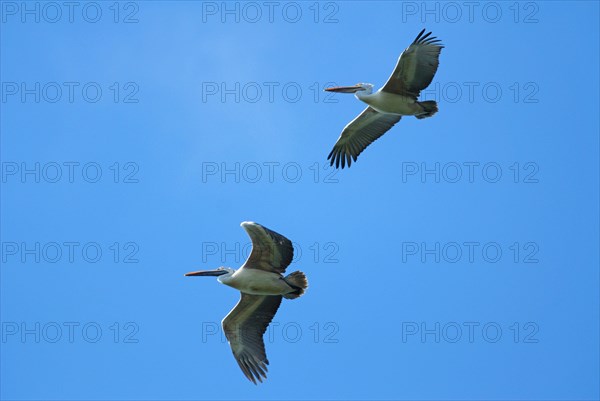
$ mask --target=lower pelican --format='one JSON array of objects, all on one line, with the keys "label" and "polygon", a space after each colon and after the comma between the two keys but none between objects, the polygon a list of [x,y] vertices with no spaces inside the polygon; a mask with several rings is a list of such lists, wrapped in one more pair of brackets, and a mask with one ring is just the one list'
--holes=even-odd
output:
[{"label": "lower pelican", "polygon": [[283,298],[294,299],[303,295],[309,284],[304,273],[297,271],[286,276],[282,275],[293,258],[293,246],[289,239],[254,222],[244,222],[240,225],[245,229],[252,241],[252,252],[242,267],[237,270],[226,267],[220,267],[215,270],[191,272],[184,276],[217,276],[219,282],[241,291],[241,299],[222,321],[222,326],[235,358],[246,377],[255,384],[265,379],[268,365],[263,339],[263,335],[278,309]]}]

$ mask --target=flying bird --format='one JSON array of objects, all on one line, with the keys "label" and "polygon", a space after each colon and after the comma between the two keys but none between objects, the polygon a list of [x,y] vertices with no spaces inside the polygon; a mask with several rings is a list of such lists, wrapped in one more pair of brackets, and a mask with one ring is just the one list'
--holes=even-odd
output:
[{"label": "flying bird", "polygon": [[241,298],[237,304],[222,321],[222,327],[237,362],[246,377],[255,384],[266,379],[268,361],[263,340],[263,335],[278,309],[283,298],[295,299],[303,295],[308,286],[307,278],[303,272],[296,271],[284,277],[283,274],[293,258],[293,247],[291,241],[283,236],[254,222],[242,222],[241,225],[250,237],[252,242],[252,251],[242,267],[237,270],[226,267],[220,267],[216,270],[198,271],[185,274],[185,276],[218,276],[217,281],[241,291]]},{"label": "flying bird", "polygon": [[388,80],[382,88],[373,94],[373,85],[369,83],[359,83],[353,86],[328,88],[324,91],[346,93],[354,93],[355,97],[369,105],[359,116],[346,125],[328,157],[331,165],[344,168],[346,164],[350,167],[352,160],[356,162],[358,156],[370,144],[380,137],[398,122],[402,116],[414,115],[417,119],[421,119],[433,116],[438,110],[437,103],[433,101],[418,101],[420,91],[429,86],[438,68],[441,49],[444,47],[436,37],[430,37],[431,32],[425,34],[424,28],[409,47],[402,52],[394,70]]}]

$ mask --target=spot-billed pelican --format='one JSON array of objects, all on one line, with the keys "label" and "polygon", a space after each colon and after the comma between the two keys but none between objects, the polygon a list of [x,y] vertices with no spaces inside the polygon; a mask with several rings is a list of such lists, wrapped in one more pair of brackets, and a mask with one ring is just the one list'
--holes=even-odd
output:
[{"label": "spot-billed pelican", "polygon": [[252,240],[252,251],[242,267],[237,270],[226,267],[220,267],[215,270],[191,272],[184,276],[218,276],[217,280],[221,283],[237,289],[241,292],[241,299],[222,321],[222,326],[235,358],[246,377],[255,384],[257,380],[261,382],[266,376],[268,361],[263,340],[263,335],[279,307],[283,297],[289,299],[294,299],[302,296],[309,284],[303,272],[296,271],[284,277],[283,274],[293,258],[293,246],[289,239],[254,222],[240,223]]},{"label": "spot-billed pelican", "polygon": [[368,83],[359,83],[353,86],[328,88],[324,91],[347,93],[354,93],[357,98],[369,106],[345,127],[329,155],[330,165],[335,164],[336,168],[344,168],[346,163],[350,168],[352,160],[356,161],[359,154],[370,144],[380,137],[398,122],[402,116],[413,115],[419,119],[430,117],[438,111],[437,103],[433,101],[418,102],[420,91],[426,88],[431,82],[438,68],[440,51],[443,47],[435,37],[429,37],[431,32],[424,34],[424,28],[412,43],[400,56],[394,70],[385,85],[373,94],[373,85]]}]

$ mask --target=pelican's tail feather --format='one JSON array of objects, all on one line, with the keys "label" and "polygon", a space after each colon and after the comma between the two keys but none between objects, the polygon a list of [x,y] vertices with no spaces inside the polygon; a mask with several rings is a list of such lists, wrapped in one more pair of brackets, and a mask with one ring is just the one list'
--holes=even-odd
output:
[{"label": "pelican's tail feather", "polygon": [[434,114],[438,112],[438,108],[437,103],[436,101],[424,101],[422,102],[418,102],[419,105],[423,108],[423,112],[419,113],[414,116],[418,119],[421,119],[433,116]]},{"label": "pelican's tail feather", "polygon": [[308,286],[308,281],[304,273],[300,271],[295,271],[284,278],[287,284],[295,290],[282,296],[285,298],[290,299],[295,299],[303,295]]}]

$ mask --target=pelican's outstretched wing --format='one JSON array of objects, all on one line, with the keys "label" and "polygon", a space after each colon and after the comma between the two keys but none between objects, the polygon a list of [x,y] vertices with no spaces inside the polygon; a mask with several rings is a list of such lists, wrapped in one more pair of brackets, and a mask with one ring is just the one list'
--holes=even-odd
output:
[{"label": "pelican's outstretched wing", "polygon": [[278,309],[283,296],[274,296],[252,295],[241,292],[241,299],[237,304],[222,321],[223,330],[228,340],[234,356],[245,376],[255,384],[257,380],[261,382],[266,376],[268,361],[263,340],[263,335]]},{"label": "pelican's outstretched wing", "polygon": [[369,145],[385,133],[401,119],[401,115],[379,113],[374,109],[369,106],[358,116],[345,127],[329,155],[330,165],[334,164],[338,169],[341,161],[341,167],[344,168],[346,163],[350,167],[352,160],[356,161],[359,154]]},{"label": "pelican's outstretched wing", "polygon": [[431,82],[437,70],[439,63],[439,56],[442,48],[444,47],[436,37],[429,37],[431,32],[424,35],[425,28],[419,34],[414,41],[400,56],[396,66],[391,76],[381,90],[387,92],[410,96],[417,100],[421,90],[425,89]]},{"label": "pelican's outstretched wing", "polygon": [[283,236],[256,223],[252,222],[243,222],[241,225],[251,238],[252,244],[252,251],[242,268],[258,269],[281,274],[284,273],[287,267],[292,261],[294,252],[292,242]]}]

